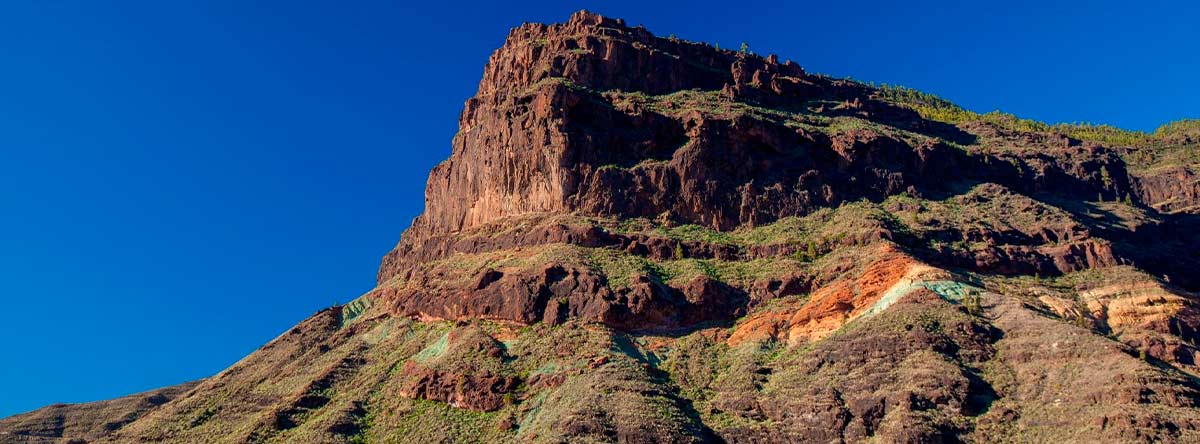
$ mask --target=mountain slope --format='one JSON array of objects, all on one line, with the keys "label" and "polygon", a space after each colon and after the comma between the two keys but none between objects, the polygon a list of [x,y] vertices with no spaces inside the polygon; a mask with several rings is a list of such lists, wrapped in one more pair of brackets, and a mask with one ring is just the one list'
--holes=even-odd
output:
[{"label": "mountain slope", "polygon": [[0,442],[25,443],[54,443],[64,441],[86,442],[108,434],[138,419],[148,411],[177,398],[195,386],[198,382],[191,382],[116,399],[82,404],[57,404],[31,412],[0,419]]},{"label": "mountain slope", "polygon": [[466,101],[452,155],[430,174],[425,209],[381,263],[377,288],[346,305],[321,311],[225,371],[104,434],[61,434],[88,442],[282,443],[443,442],[727,442],[1193,442],[1200,439],[1196,355],[1200,182],[1200,123],[1182,120],[1151,135],[1090,126],[1050,126],[999,114],[975,114],[924,93],[811,75],[794,63],[650,34],[615,20],[580,11],[563,25],[522,24],[491,57],[476,96]]}]

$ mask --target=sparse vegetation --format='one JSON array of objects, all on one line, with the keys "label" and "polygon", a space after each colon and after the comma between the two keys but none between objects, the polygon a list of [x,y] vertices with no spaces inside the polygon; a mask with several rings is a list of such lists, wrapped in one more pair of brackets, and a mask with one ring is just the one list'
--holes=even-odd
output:
[{"label": "sparse vegetation", "polygon": [[937,96],[906,87],[883,84],[878,89],[879,96],[889,101],[903,105],[915,110],[924,118],[953,124],[958,124],[975,121],[990,123],[1012,131],[1031,132],[1047,132],[1060,133],[1076,139],[1096,142],[1112,146],[1143,146],[1159,144],[1163,137],[1188,131],[1195,131],[1200,125],[1200,120],[1192,120],[1186,119],[1168,123],[1158,128],[1152,133],[1121,129],[1110,125],[1081,122],[1071,123],[1048,124],[1030,119],[1022,119],[1011,114],[995,111],[982,114],[967,110],[951,102]]},{"label": "sparse vegetation", "polygon": [[982,296],[972,294],[967,296],[963,299],[962,303],[968,314],[972,316],[977,316],[981,315],[983,311],[982,306]]}]

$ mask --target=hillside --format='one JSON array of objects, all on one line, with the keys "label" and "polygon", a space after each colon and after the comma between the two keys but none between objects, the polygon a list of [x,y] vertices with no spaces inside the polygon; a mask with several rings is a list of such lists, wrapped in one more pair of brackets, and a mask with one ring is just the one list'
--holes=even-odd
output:
[{"label": "hillside", "polygon": [[1178,121],[1149,134],[1091,125],[1048,125],[998,113],[977,114],[918,91],[809,74],[795,62],[651,34],[621,21],[581,11],[562,24],[523,24],[490,58],[475,96],[465,102],[451,156],[430,173],[424,210],[381,262],[377,287],[352,302],[320,311],[231,367],[201,382],[107,403],[51,407],[0,421],[0,443],[657,443],[1200,442],[1200,369],[1197,365],[1200,276],[1200,121]]}]

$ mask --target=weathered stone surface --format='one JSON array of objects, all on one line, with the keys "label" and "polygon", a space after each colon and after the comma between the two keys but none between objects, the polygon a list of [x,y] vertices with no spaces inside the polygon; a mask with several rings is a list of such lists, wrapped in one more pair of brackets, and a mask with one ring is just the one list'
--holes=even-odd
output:
[{"label": "weathered stone surface", "polygon": [[403,370],[406,376],[412,378],[412,382],[400,392],[401,396],[445,402],[455,407],[479,411],[494,411],[504,406],[505,400],[504,395],[509,394],[517,388],[519,381],[516,377],[492,374],[486,371],[479,374],[459,374],[423,368],[409,360],[404,365]]},{"label": "weathered stone surface", "polygon": [[409,283],[402,288],[382,287],[371,293],[370,297],[392,302],[391,313],[428,320],[486,319],[527,324],[541,322],[557,326],[571,317],[624,330],[671,330],[709,321],[729,320],[744,313],[749,300],[744,292],[707,277],[698,277],[679,288],[672,288],[647,276],[635,276],[629,288],[613,289],[604,277],[590,270],[549,264],[540,269],[505,273],[488,269],[474,280],[463,281],[463,286],[440,286],[425,280],[429,276],[418,274],[407,276]]}]

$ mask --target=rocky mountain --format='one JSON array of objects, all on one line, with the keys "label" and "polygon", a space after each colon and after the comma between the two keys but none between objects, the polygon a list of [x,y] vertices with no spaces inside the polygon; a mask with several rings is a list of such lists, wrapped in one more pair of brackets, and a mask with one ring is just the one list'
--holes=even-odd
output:
[{"label": "rocky mountain", "polygon": [[489,61],[477,93],[464,106],[451,156],[430,173],[424,210],[381,263],[377,288],[347,304],[320,311],[233,366],[204,381],[104,403],[51,407],[0,421],[0,443],[929,443],[936,442],[1089,443],[1200,442],[1200,367],[1196,367],[1200,305],[1200,121],[1179,121],[1150,134],[1086,125],[1048,125],[999,113],[975,114],[926,93],[811,74],[793,62],[653,34],[620,21],[581,11],[562,24],[515,27]]}]

